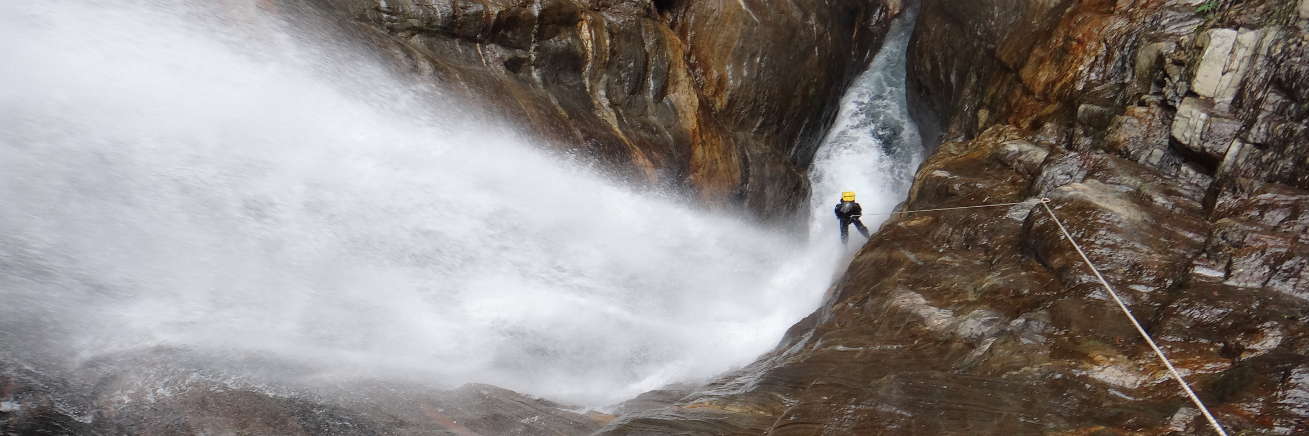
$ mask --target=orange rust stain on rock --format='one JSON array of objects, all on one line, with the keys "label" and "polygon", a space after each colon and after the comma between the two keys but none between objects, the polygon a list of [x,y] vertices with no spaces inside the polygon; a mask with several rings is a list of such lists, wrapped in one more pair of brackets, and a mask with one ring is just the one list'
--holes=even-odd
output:
[{"label": "orange rust stain on rock", "polygon": [[[712,19],[716,24],[713,32],[697,32],[691,31],[685,36],[691,61],[690,65],[699,85],[700,93],[716,111],[724,110],[728,105],[733,77],[734,72],[729,67],[733,54],[741,44],[743,26],[755,23],[739,3],[731,2],[723,2],[717,7],[719,14]],[[692,29],[698,26],[688,25],[685,29]]]},{"label": "orange rust stain on rock", "polygon": [[706,111],[702,111],[697,117],[699,121],[693,131],[689,178],[691,183],[695,187],[699,199],[710,204],[725,202],[741,183],[740,159],[736,148],[729,137],[713,127],[716,123],[704,121],[712,116]]},{"label": "orange rust stain on rock", "polygon": [[1061,101],[1080,89],[1087,78],[1086,72],[1093,69],[1096,64],[1103,61],[1109,48],[1103,38],[1105,29],[1115,25],[1121,25],[1123,18],[1113,14],[1114,2],[1107,0],[1096,0],[1079,3],[1063,17],[1047,41],[1032,48],[1031,54],[1019,71],[1020,80],[1029,95],[1012,96],[1010,100],[1015,105],[1009,121],[1022,126],[1030,126],[1033,121],[1058,110]]},{"label": "orange rust stain on rock", "polygon": [[686,48],[670,29],[660,28],[666,37],[669,63],[668,91],[665,98],[682,116],[678,117],[682,129],[690,133],[688,179],[700,200],[709,204],[717,204],[725,202],[742,182],[740,163],[741,159],[736,145],[728,135],[721,131],[721,123],[716,122],[710,105],[704,103],[689,72]]}]

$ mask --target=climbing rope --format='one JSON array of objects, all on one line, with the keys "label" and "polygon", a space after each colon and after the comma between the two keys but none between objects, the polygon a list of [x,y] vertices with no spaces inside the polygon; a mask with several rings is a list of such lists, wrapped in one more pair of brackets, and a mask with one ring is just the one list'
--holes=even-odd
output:
[{"label": "climbing rope", "polygon": [[966,209],[992,207],[1007,206],[1011,206],[1026,203],[1024,202],[1014,202],[1012,203],[1003,203],[979,205],[943,208],[925,209],[877,213],[868,213],[863,215],[884,215],[905,214],[923,212],[927,212],[951,210]]},{"label": "climbing rope", "polygon": [[[1216,432],[1222,436],[1229,436],[1226,432],[1173,365],[1162,350],[1149,335],[1111,286],[1094,265],[1049,205],[1051,200],[1047,198],[1041,198],[1040,203],[1085,263],[1091,270],[1134,327],[1179,384],[1190,399],[1198,408]],[[883,213],[876,213],[867,215],[883,215],[902,214],[988,207],[1011,206],[1026,203],[1024,202],[1003,203],[956,207],[928,209]]]},{"label": "climbing rope", "polygon": [[1144,329],[1122,300],[1098,270],[1062,223],[1049,205],[1050,198],[1041,198],[1041,204],[1090,269],[1132,324],[1140,335],[1151,348],[1192,401],[1203,414],[1213,428],[1219,435],[1227,436],[1226,432],[1168,359],[1165,354]]}]

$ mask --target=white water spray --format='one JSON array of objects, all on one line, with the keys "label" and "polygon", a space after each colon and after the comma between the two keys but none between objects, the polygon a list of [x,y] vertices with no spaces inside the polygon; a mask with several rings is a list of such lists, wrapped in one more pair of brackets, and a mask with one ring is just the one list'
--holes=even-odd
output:
[{"label": "white water spray", "polygon": [[[818,151],[810,173],[812,215],[810,228],[811,236],[819,245],[829,240],[839,244],[837,224],[833,211],[842,191],[855,191],[865,214],[890,212],[905,197],[911,185],[913,174],[923,159],[922,140],[909,114],[906,96],[906,52],[914,24],[916,8],[911,6],[892,23],[882,48],[867,71],[862,74],[844,97],[837,122]],[[861,220],[873,231],[888,217],[870,215]],[[857,247],[863,240],[851,226],[851,247]]]},{"label": "white water spray", "polygon": [[71,360],[159,345],[218,355],[283,359],[319,369],[313,376],[406,377],[453,384],[475,381],[588,405],[607,404],[674,381],[708,377],[751,360],[774,345],[786,328],[813,309],[837,266],[836,250],[795,246],[794,239],[621,186],[547,155],[494,122],[479,120],[452,101],[433,109],[362,56],[313,44],[273,22],[242,27],[171,2],[48,1],[0,4],[0,309],[0,357],[51,343]]}]

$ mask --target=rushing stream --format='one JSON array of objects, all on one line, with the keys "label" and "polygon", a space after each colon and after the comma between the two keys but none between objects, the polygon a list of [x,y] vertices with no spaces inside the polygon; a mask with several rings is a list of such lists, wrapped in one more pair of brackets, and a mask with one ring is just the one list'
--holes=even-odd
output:
[{"label": "rushing stream", "polygon": [[605,405],[670,382],[701,379],[748,362],[774,345],[785,329],[812,310],[844,259],[829,223],[833,192],[855,188],[868,211],[887,210],[899,201],[918,156],[903,104],[903,49],[908,27],[899,24],[877,64],[850,94],[839,125],[815,164],[816,229],[832,233],[806,245],[727,216],[716,216],[636,188],[617,185],[599,174],[539,151],[540,147],[453,101],[437,105],[411,96],[430,91],[399,82],[366,59],[255,15],[237,21],[170,2],[52,1],[0,3],[0,295],[0,356],[66,355],[70,364],[109,353],[164,346],[221,356],[256,355],[292,361],[334,376],[426,378],[450,385],[475,381],[586,405]]},{"label": "rushing stream", "polygon": [[[861,75],[846,93],[837,122],[818,151],[810,173],[813,211],[810,228],[812,238],[831,238],[837,232],[832,210],[842,191],[854,191],[867,216],[862,220],[872,230],[887,217],[870,214],[890,211],[905,197],[911,185],[914,172],[923,158],[923,143],[909,113],[906,95],[906,51],[914,25],[917,8],[911,5],[902,16],[893,21],[882,48],[866,72]],[[860,240],[855,235],[851,241]]]}]

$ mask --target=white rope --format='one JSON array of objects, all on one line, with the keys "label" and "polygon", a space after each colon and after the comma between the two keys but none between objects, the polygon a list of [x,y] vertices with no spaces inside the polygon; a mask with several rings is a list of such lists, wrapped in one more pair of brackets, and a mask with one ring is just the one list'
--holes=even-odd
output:
[{"label": "white rope", "polygon": [[948,210],[966,209],[990,207],[1005,206],[1011,206],[1026,203],[1024,202],[1015,202],[1013,203],[1004,203],[954,207],[942,208],[926,209],[878,213],[869,213],[864,215],[882,215],[905,214],[921,212],[943,211]]},{"label": "white rope", "polygon": [[1061,231],[1102,284],[1106,290],[1139,333],[1167,368],[1186,393],[1203,414],[1216,432],[1220,435],[1227,436],[1226,432],[1194,392],[1182,376],[1171,363],[1164,353],[1152,339],[1133,315],[1125,304],[1093,264],[1049,206],[1050,198],[1042,198],[1041,204],[1056,223]]},{"label": "white rope", "polygon": [[[1216,432],[1222,436],[1229,436],[1223,428],[1168,359],[1165,354],[1153,340],[1134,316],[1123,301],[1104,278],[1062,223],[1049,205],[1050,198],[1041,198],[1041,204],[1057,225],[1063,234],[1072,245],[1137,331],[1167,368],[1173,377],[1181,386],[1190,399],[1199,409]],[[914,210],[884,213],[873,213],[867,215],[887,215],[978,208],[1019,205],[1027,202],[1014,202],[968,206]]]}]

